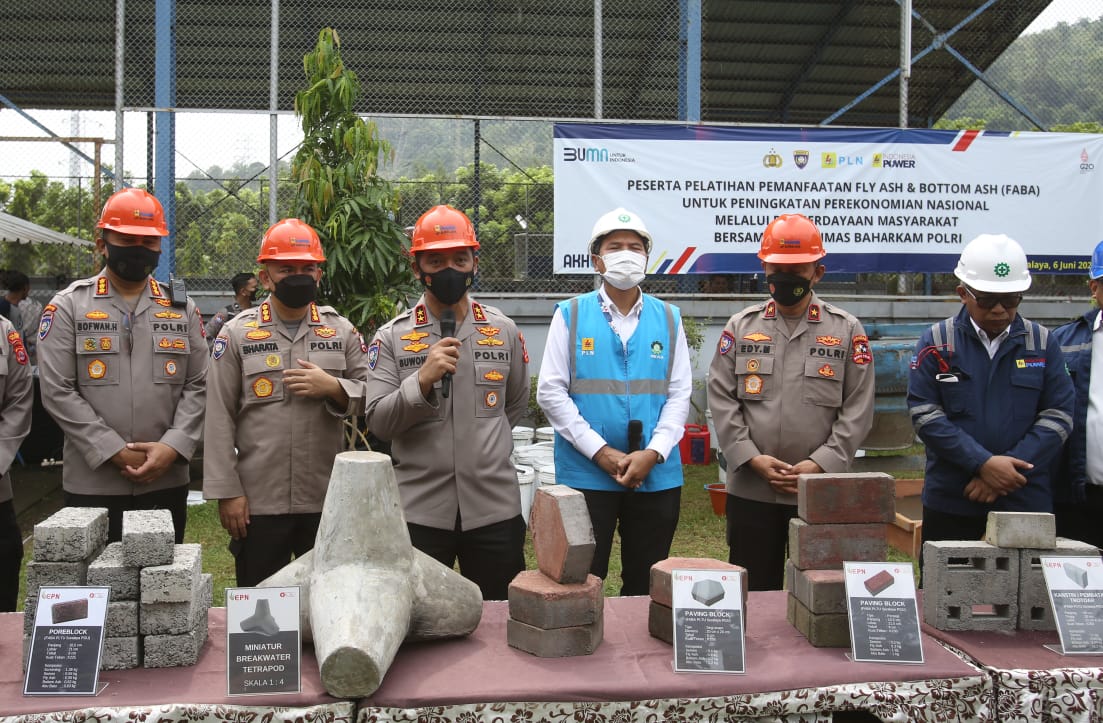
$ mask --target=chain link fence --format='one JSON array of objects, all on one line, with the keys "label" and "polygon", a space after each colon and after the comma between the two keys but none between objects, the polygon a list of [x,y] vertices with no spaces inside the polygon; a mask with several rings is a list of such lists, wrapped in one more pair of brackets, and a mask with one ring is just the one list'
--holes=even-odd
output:
[{"label": "chain link fence", "polygon": [[[397,220],[406,227],[435,203],[451,203],[474,216],[481,245],[479,290],[496,293],[562,294],[593,288],[590,275],[552,275],[553,192],[551,124],[556,119],[674,120],[680,116],[680,5],[666,0],[604,0],[596,36],[593,1],[395,3],[376,0],[339,8],[328,2],[280,1],[275,135],[268,111],[272,12],[268,3],[238,3],[232,10],[202,2],[177,2],[176,267],[194,292],[229,295],[229,277],[252,267],[260,237],[268,223],[270,146],[278,157],[277,217],[291,214],[296,191],[289,165],[302,133],[289,109],[303,82],[301,59],[325,24],[339,28],[346,65],[359,73],[363,89],[361,111],[376,122],[395,153],[384,172],[398,194]],[[0,111],[0,210],[90,240],[98,212],[92,159],[98,144],[83,139],[72,144],[86,156],[79,158],[60,145],[18,139],[46,135],[41,126],[62,137],[103,139],[102,161],[113,164],[114,113],[81,109],[114,103],[114,62],[97,46],[61,59],[94,70],[85,86],[72,87],[72,109]],[[979,120],[1001,130],[1095,122],[1103,118],[1103,89],[1075,80],[1100,69],[1088,41],[1103,36],[1097,0],[1072,0],[1073,13],[1097,18],[1023,36],[986,70],[990,85],[975,82],[943,118]],[[155,138],[155,0],[126,1],[123,164],[128,183],[151,187]],[[751,89],[773,72],[776,28],[765,25],[741,27],[749,39],[747,62],[725,65],[708,44],[731,38],[730,17],[736,5],[705,1],[702,6],[704,121],[794,122],[749,106],[740,112],[710,104],[710,93],[724,83]],[[0,268],[21,268],[46,284],[93,273],[97,262],[85,247],[0,245]],[[70,36],[113,36],[114,3],[19,0],[0,11],[0,20],[64,17]],[[954,286],[950,277],[871,275],[832,279],[827,283],[856,293],[947,293]],[[658,279],[654,290],[667,293],[750,293],[760,291],[753,275],[718,279]],[[895,68],[899,28],[884,23],[868,30],[872,74],[879,78]],[[46,80],[66,69],[0,53],[6,71]],[[1033,291],[1044,295],[1083,294],[1080,277],[1038,276]],[[1003,2],[986,11],[989,24],[1024,25],[1022,6]],[[805,57],[807,73],[841,73],[838,58],[829,53]],[[981,52],[982,39],[963,33],[951,40],[963,55]],[[930,27],[916,23],[915,52],[937,40]],[[917,63],[911,87],[924,94],[923,65]],[[938,7],[916,0],[916,11],[932,18]],[[602,89],[594,89],[595,56],[601,60]],[[991,88],[1014,89],[1009,104]],[[508,86],[523,70],[525,87]],[[100,178],[101,194],[112,191],[111,181]],[[971,74],[960,65],[960,83],[968,83]],[[932,125],[938,117],[912,121],[914,125]]]}]

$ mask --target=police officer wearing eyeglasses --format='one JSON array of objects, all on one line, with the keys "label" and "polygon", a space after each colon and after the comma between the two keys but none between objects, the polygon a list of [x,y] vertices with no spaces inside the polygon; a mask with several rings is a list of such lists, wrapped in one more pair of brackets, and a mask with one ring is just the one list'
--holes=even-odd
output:
[{"label": "police officer wearing eyeglasses", "polygon": [[984,234],[975,238],[964,248],[954,273],[961,282],[956,290],[963,306],[956,315],[934,324],[921,335],[911,366],[907,401],[914,427],[926,447],[926,472],[923,493],[923,541],[980,539],[984,536],[988,511],[1054,512],[1053,464],[1072,429],[1074,393],[1058,340],[1043,326],[1016,313],[1031,282],[1026,256],[1020,245],[1008,236]]},{"label": "police officer wearing eyeglasses", "polygon": [[43,404],[65,434],[63,485],[66,505],[109,509],[109,540],[119,540],[124,510],[169,509],[174,520],[176,542],[183,542],[189,478],[188,461],[199,445],[204,408],[208,351],[198,310],[190,298],[175,298],[150,275],[158,264],[162,238],[168,234],[161,204],[145,190],[130,188],[116,192],[107,200],[98,223],[97,250],[106,257],[106,266],[97,275],[76,281],[58,294],[44,308],[38,330],[38,358]]}]

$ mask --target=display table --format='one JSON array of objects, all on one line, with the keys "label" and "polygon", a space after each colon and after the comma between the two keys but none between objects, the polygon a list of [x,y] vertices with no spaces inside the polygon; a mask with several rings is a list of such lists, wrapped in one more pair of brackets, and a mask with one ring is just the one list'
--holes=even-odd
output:
[{"label": "display table", "polygon": [[993,721],[1027,721],[1050,720],[1073,721],[1103,721],[1103,656],[1063,655],[1043,647],[1048,644],[1059,648],[1059,638],[1056,632],[1017,631],[1013,632],[943,631],[924,625],[923,631],[959,652],[991,676],[995,700],[992,706],[996,714]]},{"label": "display table", "polygon": [[593,655],[558,659],[538,658],[506,646],[507,603],[485,603],[481,626],[467,639],[404,646],[377,692],[359,704],[359,723],[379,721],[607,721],[726,720],[733,717],[805,720],[830,719],[832,711],[866,709],[884,720],[975,720],[988,717],[992,686],[987,676],[928,637],[923,640],[924,665],[851,663],[846,649],[813,648],[785,619],[786,592],[749,593],[745,675],[673,673],[673,648],[647,634],[648,597],[608,598],[605,603],[604,641]]},{"label": "display table", "polygon": [[172,720],[199,723],[207,721],[247,720],[300,722],[318,720],[336,723],[351,723],[355,715],[354,703],[330,697],[322,687],[313,653],[308,648],[302,659],[302,691],[296,694],[227,697],[225,608],[212,608],[209,612],[209,637],[196,666],[179,668],[139,669],[100,672],[100,684],[109,683],[98,696],[23,696],[23,672],[19,661],[22,651],[23,617],[21,613],[0,614],[0,648],[5,663],[0,667],[0,719],[3,723],[94,720],[98,723]]}]

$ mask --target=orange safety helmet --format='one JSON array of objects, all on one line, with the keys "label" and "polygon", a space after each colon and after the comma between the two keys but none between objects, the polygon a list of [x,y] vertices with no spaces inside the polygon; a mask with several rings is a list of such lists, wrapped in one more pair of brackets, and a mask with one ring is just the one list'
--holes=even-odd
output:
[{"label": "orange safety helmet", "polygon": [[264,235],[257,259],[258,263],[287,261],[300,262],[325,262],[326,258],[322,250],[321,243],[316,231],[308,224],[296,218],[282,219],[269,227]]},{"label": "orange safety helmet", "polygon": [[436,205],[421,215],[413,227],[410,254],[415,255],[419,252],[469,247],[478,252],[480,245],[476,238],[474,228],[469,218],[462,211],[447,205]]},{"label": "orange safety helmet", "polygon": [[763,234],[758,258],[766,263],[793,264],[815,262],[826,256],[820,232],[814,223],[807,217],[801,214],[782,214],[768,224]]},{"label": "orange safety helmet", "polygon": [[96,228],[110,230],[126,234],[149,236],[167,236],[168,232],[164,216],[163,207],[156,197],[143,189],[135,188],[126,188],[116,192],[109,197],[104,206]]}]

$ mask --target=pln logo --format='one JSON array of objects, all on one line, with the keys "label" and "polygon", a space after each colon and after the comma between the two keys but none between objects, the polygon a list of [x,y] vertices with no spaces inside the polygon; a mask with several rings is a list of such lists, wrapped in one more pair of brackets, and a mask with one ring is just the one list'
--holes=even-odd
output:
[{"label": "pln logo", "polygon": [[837,154],[834,152],[822,152],[821,157],[821,167],[827,169],[833,169],[838,167]]},{"label": "pln logo", "polygon": [[783,160],[781,155],[777,153],[775,149],[771,148],[769,152],[764,155],[762,162],[764,167],[769,168],[781,168],[783,164]]},{"label": "pln logo", "polygon": [[798,169],[804,169],[807,165],[810,159],[810,151],[806,150],[794,150],[793,157],[794,162]]}]

